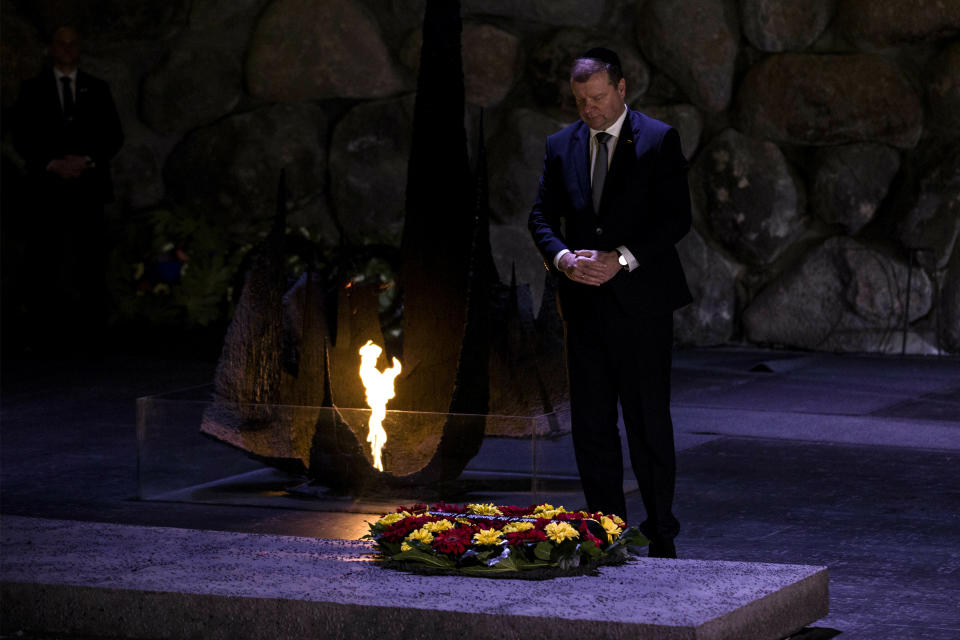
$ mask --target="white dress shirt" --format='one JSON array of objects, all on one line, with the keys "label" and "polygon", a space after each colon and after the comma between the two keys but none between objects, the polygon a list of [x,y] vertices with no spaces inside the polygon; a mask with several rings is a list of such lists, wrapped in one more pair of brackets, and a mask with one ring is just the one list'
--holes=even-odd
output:
[{"label": "white dress shirt", "polygon": [[[624,109],[619,118],[604,131],[612,137],[607,142],[607,156],[605,160],[609,166],[613,156],[627,112],[627,108],[624,104]],[[597,158],[599,146],[595,135],[601,131],[590,128],[590,174],[592,182],[593,171]],[[616,248],[627,259],[627,270],[631,271],[639,265],[632,253],[623,245]],[[554,256],[553,264],[559,271],[559,260],[567,253],[571,252],[567,249],[563,249]]]}]

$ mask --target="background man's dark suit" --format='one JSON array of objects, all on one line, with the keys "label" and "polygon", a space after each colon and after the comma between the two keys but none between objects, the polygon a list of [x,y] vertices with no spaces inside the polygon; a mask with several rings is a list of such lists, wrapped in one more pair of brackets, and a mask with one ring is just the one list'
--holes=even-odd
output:
[{"label": "background man's dark suit", "polygon": [[[104,204],[113,198],[109,161],[120,149],[124,139],[118,114],[107,83],[77,69],[74,111],[71,119],[65,118],[53,69],[46,69],[41,75],[23,83],[16,110],[15,146],[26,162],[26,182],[23,216],[29,244],[22,281],[27,283],[31,326],[39,335],[35,338],[47,346],[77,329],[76,338],[96,338],[88,333],[99,329],[103,319],[105,254]],[[63,178],[51,169],[51,162],[70,156],[89,157],[90,164],[78,177]]]},{"label": "background man's dark suit", "polygon": [[529,231],[548,265],[561,250],[593,249],[608,252],[625,245],[640,264],[630,272],[621,271],[601,286],[584,285],[559,276],[559,298],[566,329],[574,444],[580,474],[589,509],[626,515],[622,484],[622,459],[617,428],[617,399],[623,410],[632,463],[648,515],[640,529],[652,540],[671,544],[680,527],[672,512],[675,471],[673,428],[669,411],[673,310],[692,301],[675,245],[688,232],[691,222],[686,160],[682,155],[678,133],[667,125],[628,109],[609,167],[598,212],[593,211],[590,171],[590,128],[580,120],[547,139],[545,163],[537,198],[529,218]]}]

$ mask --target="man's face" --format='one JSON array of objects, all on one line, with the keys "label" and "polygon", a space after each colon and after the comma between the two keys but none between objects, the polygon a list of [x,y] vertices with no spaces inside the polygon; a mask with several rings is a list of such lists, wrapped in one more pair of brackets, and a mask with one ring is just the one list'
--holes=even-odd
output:
[{"label": "man's face", "polygon": [[614,123],[624,110],[625,94],[625,81],[622,77],[616,85],[611,84],[607,71],[602,71],[592,75],[584,82],[571,81],[571,87],[581,119],[591,128],[597,130],[604,130]]},{"label": "man's face", "polygon": [[55,66],[59,69],[69,71],[76,67],[79,59],[80,52],[79,39],[75,30],[68,27],[62,27],[55,32],[50,47],[50,56]]}]

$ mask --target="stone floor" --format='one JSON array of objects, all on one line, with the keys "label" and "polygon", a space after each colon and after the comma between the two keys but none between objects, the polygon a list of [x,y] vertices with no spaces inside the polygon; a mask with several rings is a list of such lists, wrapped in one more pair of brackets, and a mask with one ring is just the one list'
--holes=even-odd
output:
[{"label": "stone floor", "polygon": [[[677,548],[684,558],[823,565],[830,567],[831,613],[805,636],[852,638],[960,638],[960,453],[960,362],[957,358],[846,356],[726,348],[677,351],[674,370],[674,414],[679,452],[676,512],[684,526]],[[351,539],[365,532],[365,515],[285,508],[137,501],[135,397],[210,382],[215,362],[198,358],[112,355],[97,361],[3,360],[0,421],[0,514],[50,518]],[[632,517],[643,515],[639,495],[630,494],[627,505]],[[563,466],[570,456],[560,451],[551,464]]]}]

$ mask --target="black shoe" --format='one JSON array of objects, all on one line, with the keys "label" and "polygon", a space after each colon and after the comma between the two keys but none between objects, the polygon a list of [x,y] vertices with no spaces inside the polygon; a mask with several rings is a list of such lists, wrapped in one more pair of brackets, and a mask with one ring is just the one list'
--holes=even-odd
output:
[{"label": "black shoe", "polygon": [[664,558],[677,559],[677,553],[673,540],[664,540],[662,541],[651,541],[649,546],[648,557],[659,558]]}]

